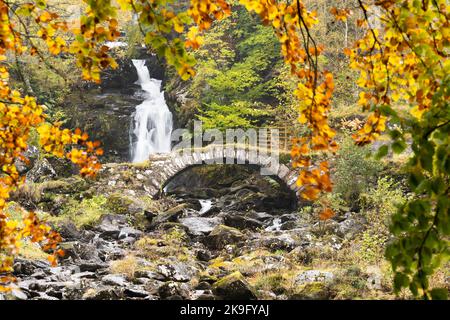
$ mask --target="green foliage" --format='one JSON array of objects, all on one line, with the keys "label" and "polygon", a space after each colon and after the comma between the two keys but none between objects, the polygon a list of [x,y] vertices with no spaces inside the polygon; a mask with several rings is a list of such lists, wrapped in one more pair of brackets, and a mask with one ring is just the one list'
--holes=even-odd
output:
[{"label": "green foliage", "polygon": [[378,263],[382,261],[387,242],[389,238],[389,223],[391,218],[395,213],[397,209],[405,200],[402,190],[397,183],[393,182],[389,177],[382,177],[377,181],[377,185],[368,189],[365,193],[361,194],[360,199],[361,206],[367,221],[367,229],[362,233],[361,244],[359,255],[362,260],[368,263]]},{"label": "green foliage", "polygon": [[189,87],[190,93],[198,102],[199,119],[203,121],[205,128],[226,128],[259,126],[272,120],[273,109],[281,102],[284,89],[278,78],[283,68],[279,45],[272,30],[261,25],[259,21],[244,10],[239,9],[233,13],[231,17],[215,24],[206,34],[202,48],[196,52],[197,66],[198,73]]},{"label": "green foliage", "polygon": [[220,105],[213,103],[205,105],[201,115],[197,118],[202,121],[204,129],[216,128],[220,129],[235,128],[248,128],[261,125],[270,113],[266,110],[257,108],[257,105],[252,106],[247,102],[240,101],[230,104],[232,105]]},{"label": "green foliage", "polygon": [[[423,121],[418,122],[412,118],[409,123],[412,134],[412,149],[414,154],[407,165],[409,173],[409,186],[416,195],[403,205],[393,217],[390,229],[396,240],[386,249],[386,257],[390,260],[395,272],[395,291],[399,291],[404,287],[408,287],[415,296],[421,296],[425,299],[445,298],[440,288],[430,290],[429,277],[442,265],[448,262],[450,256],[449,241],[450,230],[449,211],[450,206],[449,191],[450,158],[448,157],[450,145],[450,126],[449,101],[443,97],[450,95],[450,78],[448,75],[444,80],[445,85],[433,95],[433,102],[435,109],[423,115]],[[397,140],[403,139],[403,134]]]},{"label": "green foliage", "polygon": [[381,163],[370,157],[370,151],[369,147],[359,147],[355,146],[353,141],[349,138],[345,138],[343,142],[341,143],[336,162],[336,172],[334,176],[334,192],[341,195],[346,204],[354,210],[359,209],[359,198],[361,193],[367,190],[367,187],[372,183],[376,181],[376,176],[382,167]]},{"label": "green foliage", "polygon": [[376,234],[388,235],[388,228],[391,216],[395,213],[400,205],[403,204],[406,199],[400,186],[388,177],[382,177],[377,181],[377,185],[375,187],[369,188],[367,192],[361,194],[360,201],[362,208],[369,223],[370,228],[372,228]]},{"label": "green foliage", "polygon": [[[15,81],[14,85],[19,89],[35,96],[39,102],[50,108],[62,104],[64,99],[71,90],[71,86],[73,86],[79,78],[75,64],[72,59],[66,59],[59,57],[52,57],[48,58],[48,64],[58,66],[52,69],[46,64],[40,64],[38,58],[30,56],[23,56],[20,62],[17,62],[12,70]],[[50,117],[52,110],[50,109]]]}]

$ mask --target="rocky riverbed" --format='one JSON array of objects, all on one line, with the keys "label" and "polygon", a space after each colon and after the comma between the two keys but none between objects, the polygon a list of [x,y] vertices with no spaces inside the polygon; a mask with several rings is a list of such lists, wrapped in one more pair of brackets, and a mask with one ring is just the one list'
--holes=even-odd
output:
[{"label": "rocky riverbed", "polygon": [[349,212],[324,223],[319,221],[309,210],[308,204],[298,203],[287,187],[269,177],[260,176],[257,169],[243,166],[202,166],[182,172],[168,183],[161,199],[151,199],[146,193],[142,176],[148,168],[144,165],[108,165],[95,181],[86,181],[75,176],[32,183],[21,190],[10,210],[34,209],[59,231],[63,239],[61,246],[66,252],[57,267],[50,267],[39,247],[29,244],[25,255],[16,260],[13,271],[18,281],[11,293],[0,298],[17,299],[288,299],[344,299],[366,294],[382,296],[387,294],[386,282],[379,269],[362,268],[352,263],[349,248],[353,237],[364,229],[365,221],[360,214]]}]

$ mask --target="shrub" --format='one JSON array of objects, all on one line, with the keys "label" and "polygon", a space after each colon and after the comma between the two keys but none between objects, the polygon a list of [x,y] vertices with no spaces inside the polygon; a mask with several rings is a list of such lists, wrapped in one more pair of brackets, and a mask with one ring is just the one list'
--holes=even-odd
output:
[{"label": "shrub", "polygon": [[388,177],[383,177],[378,180],[377,185],[361,195],[360,200],[361,205],[368,223],[368,227],[362,235],[360,255],[363,260],[367,262],[380,262],[383,258],[385,245],[389,237],[389,222],[391,217],[397,210],[397,205],[406,200],[402,192],[401,188]]},{"label": "shrub", "polygon": [[351,210],[359,211],[359,201],[360,194],[366,190],[370,184],[376,181],[376,175],[382,168],[381,162],[378,161],[370,157],[370,151],[369,147],[361,147],[355,146],[353,140],[348,137],[343,140],[336,162],[334,177],[334,192],[341,195],[343,200],[347,203]]}]

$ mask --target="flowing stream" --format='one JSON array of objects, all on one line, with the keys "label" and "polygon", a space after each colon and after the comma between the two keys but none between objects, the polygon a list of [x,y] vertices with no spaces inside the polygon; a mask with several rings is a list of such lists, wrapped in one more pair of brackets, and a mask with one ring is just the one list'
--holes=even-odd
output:
[{"label": "flowing stream", "polygon": [[142,162],[148,159],[149,155],[157,153],[167,153],[171,151],[171,135],[173,127],[172,115],[165,101],[164,94],[161,90],[161,80],[151,78],[148,68],[145,64],[145,60],[132,60],[137,71],[139,79],[138,82],[146,95],[144,102],[136,107],[130,134],[130,141],[131,157],[133,162]]}]

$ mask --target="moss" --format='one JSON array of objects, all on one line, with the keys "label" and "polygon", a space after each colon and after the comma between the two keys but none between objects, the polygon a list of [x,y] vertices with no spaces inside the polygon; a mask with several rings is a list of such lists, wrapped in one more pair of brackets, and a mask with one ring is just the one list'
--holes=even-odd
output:
[{"label": "moss", "polygon": [[135,242],[135,247],[140,250],[145,250],[147,247],[152,246],[156,246],[160,241],[160,240],[147,237],[143,237]]},{"label": "moss", "polygon": [[285,293],[288,289],[288,282],[284,274],[277,272],[278,273],[262,274],[257,277],[253,279],[254,283],[254,287],[258,290],[271,291],[278,295]]},{"label": "moss", "polygon": [[104,196],[95,196],[90,199],[84,199],[80,202],[73,199],[70,199],[63,207],[60,215],[55,217],[53,216],[48,217],[47,221],[55,223],[64,221],[68,221],[72,222],[79,228],[95,225],[100,219],[103,215],[108,213],[105,207],[107,200]]},{"label": "moss", "polygon": [[126,196],[118,193],[114,193],[108,197],[106,204],[106,208],[110,209],[113,213],[123,215],[128,213],[129,211],[129,207],[133,204],[133,200]]},{"label": "moss", "polygon": [[228,285],[236,281],[245,281],[245,279],[242,274],[238,271],[236,271],[226,276],[214,283],[213,288],[223,287]]},{"label": "moss", "polygon": [[82,178],[78,176],[71,176],[73,177],[57,180],[53,180],[40,183],[30,183],[22,185],[14,194],[14,198],[22,200],[27,200],[33,203],[38,203],[42,201],[51,201],[54,194],[75,194],[80,193],[88,189],[89,185],[87,181]]},{"label": "moss", "polygon": [[215,294],[230,299],[244,300],[251,299],[256,299],[256,295],[253,291],[253,289],[240,272],[237,271],[224,277],[213,284],[212,289]]},{"label": "moss", "polygon": [[136,250],[136,255],[144,258],[148,261],[155,265],[159,262],[163,261],[167,259],[175,258],[179,261],[194,261],[195,259],[194,252],[186,246],[186,236],[184,232],[173,228],[172,231],[168,233],[163,233],[153,238],[147,236],[140,239],[133,245]]},{"label": "moss", "polygon": [[299,286],[294,289],[294,292],[291,297],[292,299],[303,300],[324,300],[330,298],[330,291],[327,285],[321,282],[312,282]]}]

